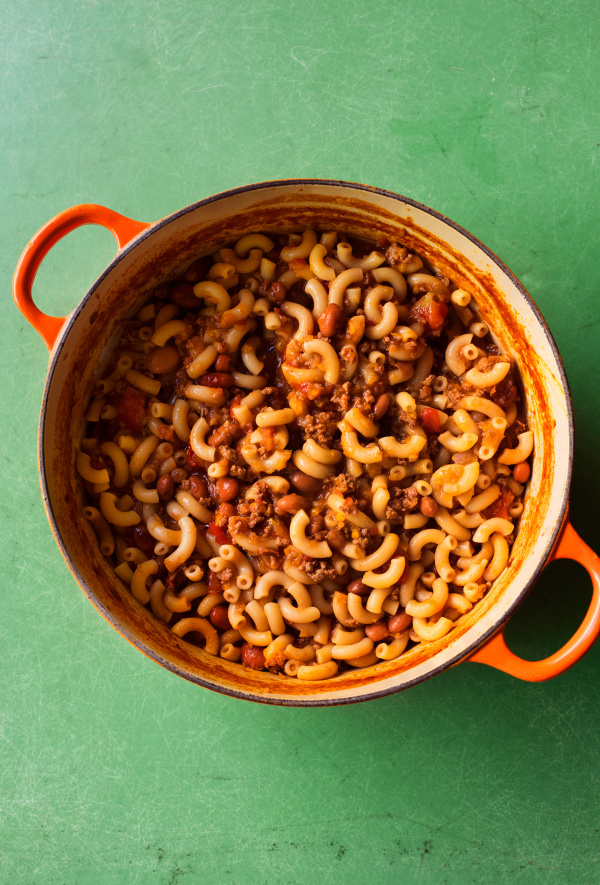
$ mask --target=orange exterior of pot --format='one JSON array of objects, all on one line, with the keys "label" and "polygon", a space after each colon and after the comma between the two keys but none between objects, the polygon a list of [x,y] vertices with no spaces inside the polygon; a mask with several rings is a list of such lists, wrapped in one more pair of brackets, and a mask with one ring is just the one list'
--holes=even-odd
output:
[{"label": "orange exterior of pot", "polygon": [[[153,225],[136,222],[103,207],[87,204],[64,211],[42,228],[25,249],[14,278],[15,303],[52,351],[40,423],[40,473],[45,506],[54,535],[71,571],[94,606],[126,639],[163,666],[203,686],[241,698],[287,705],[322,705],[354,702],[399,691],[465,659],[485,663],[530,682],[549,679],[573,665],[590,646],[600,632],[600,560],[565,522],[573,451],[571,407],[564,371],[555,345],[535,305],[520,284],[489,250],[451,221],[409,199],[372,188],[340,182],[298,180],[253,185],[203,200]],[[253,230],[289,232],[310,225],[339,229],[363,238],[394,237],[420,253],[456,283],[472,292],[502,348],[516,360],[523,378],[529,420],[536,439],[534,469],[523,516],[506,571],[471,612],[461,618],[455,630],[437,642],[421,644],[394,661],[347,672],[331,680],[307,684],[248,669],[214,657],[178,638],[133,599],[99,552],[93,532],[80,513],[85,501],[73,466],[90,389],[121,327],[159,282],[174,278],[190,260]],[[508,650],[501,627],[527,593],[548,560],[565,557],[577,559],[589,571],[594,587],[592,602],[580,628],[561,650],[543,661],[525,662]],[[70,317],[47,317],[33,303],[31,291],[35,274],[50,247],[69,232],[82,224],[101,224],[113,232],[120,251]]]},{"label": "orange exterior of pot", "polygon": [[556,548],[548,562],[560,559],[571,559],[578,562],[585,567],[592,581],[592,600],[582,623],[576,632],[561,649],[547,658],[539,661],[527,661],[516,656],[506,645],[503,628],[468,660],[486,664],[525,681],[536,682],[546,681],[560,674],[577,662],[594,643],[600,632],[600,559],[578,535],[570,523],[566,523]]},{"label": "orange exterior of pot", "polygon": [[31,240],[25,248],[15,272],[13,284],[14,300],[25,317],[41,336],[50,351],[51,351],[68,317],[53,317],[45,314],[33,303],[32,290],[34,279],[43,260],[53,246],[67,234],[81,226],[90,224],[104,226],[115,236],[119,250],[123,249],[135,236],[147,228],[148,224],[132,220],[105,207],[94,204],[82,204],[67,209],[49,221]]}]

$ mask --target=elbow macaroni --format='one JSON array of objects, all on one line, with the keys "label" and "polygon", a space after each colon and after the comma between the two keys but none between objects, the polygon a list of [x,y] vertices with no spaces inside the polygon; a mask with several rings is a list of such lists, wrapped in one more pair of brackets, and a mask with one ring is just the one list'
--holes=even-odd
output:
[{"label": "elbow macaroni", "polygon": [[387,666],[417,644],[440,641],[506,571],[518,519],[526,505],[526,478],[535,439],[525,422],[512,361],[493,347],[472,295],[440,278],[418,257],[394,243],[388,250],[368,249],[333,230],[321,234],[311,228],[287,237],[251,232],[217,250],[207,270],[193,284],[194,308],[167,282],[139,312],[89,402],[86,429],[74,463],[89,500],[82,513],[128,591],[177,636],[224,660],[308,681],[327,680],[352,667]]}]

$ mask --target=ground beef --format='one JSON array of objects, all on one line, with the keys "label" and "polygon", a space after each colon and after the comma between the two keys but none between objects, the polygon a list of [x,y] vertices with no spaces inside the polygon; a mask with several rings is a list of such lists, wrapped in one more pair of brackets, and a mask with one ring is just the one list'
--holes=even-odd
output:
[{"label": "ground beef", "polygon": [[[353,398],[353,407],[357,408],[365,415],[370,416],[376,398],[372,391],[367,389],[361,391],[360,395],[355,395]],[[383,370],[384,366],[373,366],[372,368],[376,370],[379,369]]]},{"label": "ground beef", "polygon": [[358,509],[355,501],[352,497],[348,496],[344,500],[340,507],[340,511],[347,514],[353,514],[357,513]]},{"label": "ground beef", "polygon": [[365,297],[369,290],[377,285],[378,285],[377,281],[370,270],[363,273],[363,278],[359,285],[363,288]]},{"label": "ground beef", "polygon": [[386,509],[386,519],[391,520],[400,518],[407,512],[411,512],[417,508],[419,501],[419,495],[417,490],[411,486],[406,489],[396,488],[391,490],[392,497]]},{"label": "ground beef", "polygon": [[416,359],[422,355],[426,347],[426,340],[420,337],[415,339],[409,339],[402,344],[404,348],[411,359]]},{"label": "ground beef", "polygon": [[458,407],[458,403],[466,394],[462,386],[458,382],[450,381],[443,393],[448,397],[447,410],[456,410]]},{"label": "ground beef", "polygon": [[506,356],[501,356],[493,354],[490,354],[484,357],[480,357],[477,361],[476,365],[478,370],[482,372],[487,372],[496,364],[500,362],[506,362],[508,361]]},{"label": "ground beef", "polygon": [[[279,521],[275,521],[261,517],[256,514],[248,516],[232,516],[228,518],[227,527],[228,533],[233,537],[239,534],[245,534],[252,531],[257,537],[259,544],[261,538],[270,539],[275,540],[278,546],[284,547],[290,543],[289,535],[284,525]],[[265,553],[272,552],[266,548]]]},{"label": "ground beef", "polygon": [[357,480],[349,475],[342,473],[326,481],[326,487],[328,495],[332,493],[345,495],[348,494],[352,495],[357,493]]},{"label": "ground beef", "polygon": [[421,403],[426,403],[430,402],[433,393],[432,386],[433,382],[435,379],[435,375],[430,374],[424,381],[419,390],[418,394],[418,398]]},{"label": "ground beef", "polygon": [[231,516],[228,520],[227,527],[228,533],[232,536],[239,534],[243,534],[248,532],[249,528],[248,518],[240,516]]},{"label": "ground beef", "polygon": [[282,563],[281,556],[272,551],[268,551],[270,552],[261,554],[261,558],[264,565],[266,566],[267,570],[278,570],[282,567]]},{"label": "ground beef", "polygon": [[288,529],[282,520],[274,518],[276,519],[271,519],[266,522],[266,527],[264,531],[264,536],[271,539],[275,539],[278,547],[286,548],[291,543]]},{"label": "ground beef", "polygon": [[326,448],[332,448],[335,437],[339,416],[331,412],[317,411],[316,413],[307,415],[299,418],[298,423],[304,433],[306,439],[313,439],[317,444]]},{"label": "ground beef", "polygon": [[[390,419],[397,424],[406,425],[411,433],[412,432],[419,424],[415,413],[406,413],[394,402],[393,402],[388,413]],[[398,428],[396,428],[394,435],[398,437],[399,433]]]},{"label": "ground beef", "polygon": [[269,405],[276,410],[284,408],[288,406],[287,398],[281,389],[276,387],[265,387],[262,391]]},{"label": "ground beef", "polygon": [[185,368],[181,367],[176,373],[174,377],[173,384],[173,388],[176,393],[180,396],[184,396],[184,391],[187,386],[190,382],[190,379]]},{"label": "ground beef", "polygon": [[359,529],[359,538],[352,538],[352,542],[355,546],[365,552],[371,543],[372,539],[371,530],[366,528]]},{"label": "ground beef", "polygon": [[385,515],[386,519],[392,523],[402,521],[404,512],[404,509],[401,501],[394,501],[389,503],[386,508]]},{"label": "ground beef", "polygon": [[256,496],[255,500],[263,502],[266,501],[270,501],[270,485],[266,482],[262,480],[259,480],[254,483],[253,487],[255,491]]},{"label": "ground beef", "polygon": [[348,381],[336,389],[336,390],[331,398],[331,402],[339,406],[341,412],[344,414],[349,410],[352,384]]},{"label": "ground beef", "polygon": [[387,262],[393,267],[399,264],[404,264],[413,257],[407,248],[397,243],[393,243],[385,252]]},{"label": "ground beef", "polygon": [[240,465],[244,463],[240,454],[235,450],[226,445],[221,445],[219,449],[219,454],[221,458],[226,458],[231,464],[235,464]]},{"label": "ground beef", "polygon": [[[264,517],[259,514],[251,512],[247,517],[249,529],[256,530],[259,526],[261,530],[264,527],[263,525],[264,521]],[[260,529],[257,533],[261,534],[263,533]]]},{"label": "ground beef", "polygon": [[338,576],[330,560],[324,559],[323,560],[307,558],[299,566],[300,570],[317,582],[327,578],[332,580],[336,580]]},{"label": "ground beef", "polygon": [[257,496],[253,499],[244,499],[238,503],[238,510],[239,514],[247,519],[249,527],[253,529],[265,519],[273,515],[273,506],[270,498],[266,496],[262,490],[259,490]]}]

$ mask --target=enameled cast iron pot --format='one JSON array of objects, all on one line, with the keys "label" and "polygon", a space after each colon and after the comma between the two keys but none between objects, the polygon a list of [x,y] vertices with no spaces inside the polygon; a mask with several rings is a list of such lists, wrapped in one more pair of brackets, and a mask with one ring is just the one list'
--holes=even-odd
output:
[{"label": "enameled cast iron pot", "polygon": [[[250,185],[205,199],[152,224],[139,223],[97,205],[78,205],[53,218],[27,245],[14,277],[14,298],[21,311],[43,338],[51,355],[40,420],[39,457],[42,493],[51,528],[69,568],[94,606],[126,639],[163,666],[196,683],[232,696],[266,702],[300,706],[348,703],[381,696],[409,687],[463,660],[483,662],[525,680],[540,681],[554,677],[577,661],[593,643],[600,629],[600,560],[566,521],[573,452],[573,420],[565,372],[550,332],[529,295],[504,265],[473,236],[438,213],[407,198],[378,189],[339,181],[291,180]],[[338,230],[374,241],[380,235],[403,243],[427,258],[449,278],[472,293],[503,350],[516,360],[522,377],[529,423],[536,441],[531,482],[517,536],[507,568],[486,596],[442,640],[417,646],[399,659],[364,670],[354,670],[328,681],[308,683],[254,671],[209,655],[179,638],[132,598],[101,554],[89,523],[82,518],[83,494],[75,468],[75,455],[89,394],[125,321],[133,315],[154,285],[173,278],[192,260],[251,231],[295,232],[309,226]],[[583,563],[593,581],[593,598],[582,625],[561,650],[543,661],[530,662],[513,655],[504,642],[503,625],[531,588],[544,566],[555,558],[571,558]],[[70,231],[84,224],[100,224],[113,232],[120,251],[69,317],[57,318],[44,315],[32,302],[32,285],[37,269],[50,248]]]}]

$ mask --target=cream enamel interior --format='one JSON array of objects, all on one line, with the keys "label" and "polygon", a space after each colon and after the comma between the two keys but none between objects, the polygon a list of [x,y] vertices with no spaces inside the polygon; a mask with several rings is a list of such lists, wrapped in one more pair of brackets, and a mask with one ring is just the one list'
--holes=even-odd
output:
[{"label": "cream enamel interior", "polygon": [[[503,265],[465,233],[426,208],[382,192],[341,183],[283,182],[250,187],[206,200],[159,222],[127,246],[97,281],[67,323],[52,354],[40,427],[40,457],[43,492],[51,525],[71,570],[94,605],[128,640],[162,664],[185,677],[218,690],[257,700],[301,705],[348,702],[398,690],[423,679],[468,655],[506,619],[549,555],[566,508],[572,453],[570,402],[556,348],[535,308]],[[417,648],[399,659],[318,683],[303,683],[249,670],[208,655],[179,639],[135,602],[98,551],[90,525],[81,517],[82,495],[73,463],[88,396],[124,323],[158,282],[172,278],[192,259],[253,230],[292,231],[311,224],[374,239],[380,234],[396,238],[428,256],[437,267],[475,296],[483,318],[490,324],[501,347],[515,359],[521,372],[529,422],[536,439],[534,468],[521,525],[507,570],[480,604],[445,639]]]}]

